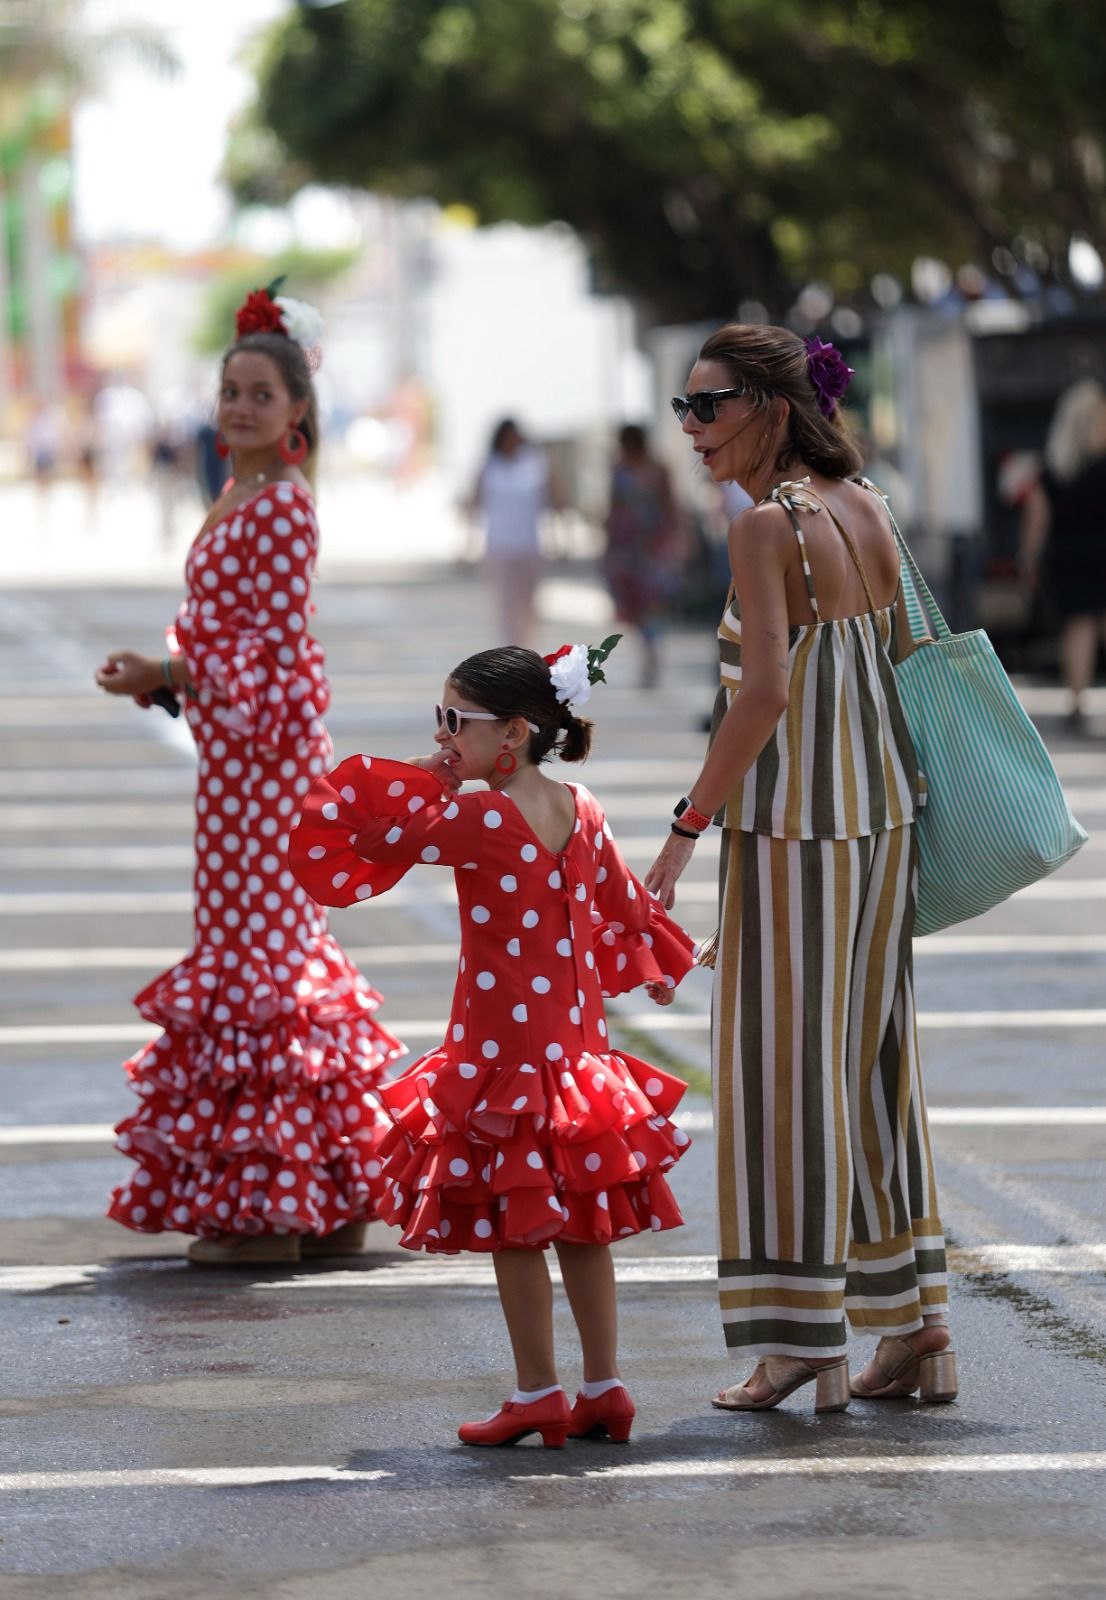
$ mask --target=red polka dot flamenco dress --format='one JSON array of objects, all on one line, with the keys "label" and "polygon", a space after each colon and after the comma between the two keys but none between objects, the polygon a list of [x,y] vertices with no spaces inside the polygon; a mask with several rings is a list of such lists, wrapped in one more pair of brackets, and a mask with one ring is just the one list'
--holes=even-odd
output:
[{"label": "red polka dot flamenco dress", "polygon": [[289,856],[297,876],[321,901],[347,905],[385,891],[418,861],[454,868],[459,899],[461,956],[447,1038],[380,1091],[392,1127],[382,1137],[373,1171],[379,1216],[403,1229],[402,1245],[438,1252],[544,1246],[553,1240],[598,1245],[645,1230],[678,1227],[682,1218],[665,1177],[690,1141],[669,1119],[687,1085],[665,1072],[610,1046],[602,998],[654,979],[677,983],[692,965],[692,942],[630,873],[612,840],[601,808],[585,787],[573,784],[575,829],[560,854],[542,846],[507,791],[445,795],[433,775],[407,764],[356,755],[311,789]]},{"label": "red polka dot flamenco dress", "polygon": [[322,650],[308,632],[309,588],[319,538],[311,498],[299,486],[278,482],[242,503],[194,543],[186,565],[187,594],[169,643],[184,653],[197,697],[186,701],[186,715],[198,748],[194,948],[135,998],[140,1012],[165,1032],[125,1064],[141,1107],[119,1125],[117,1147],[137,1163],[129,1180],[112,1195],[108,1215],[132,1229],[212,1235],[293,1232],[321,1235],[374,1214],[368,1168],[384,1120],[375,1089],[382,1069],[404,1049],[373,1017],[380,1000],[329,933],[324,912],[295,881],[287,864],[288,831],[313,780],[325,771],[333,751],[321,718],[330,700]]}]

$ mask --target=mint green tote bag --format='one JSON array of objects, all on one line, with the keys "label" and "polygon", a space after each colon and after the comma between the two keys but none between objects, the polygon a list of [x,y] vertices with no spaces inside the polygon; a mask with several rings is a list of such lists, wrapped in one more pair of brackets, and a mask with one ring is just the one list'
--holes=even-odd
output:
[{"label": "mint green tote bag", "polygon": [[984,630],[952,634],[892,517],[901,557],[902,593],[911,639],[895,670],[900,696],[927,788],[926,800],[917,817],[918,889],[915,934],[925,935],[981,914],[1060,867],[1086,843],[1087,834],[1073,816],[1044,743],[1021,704]]}]

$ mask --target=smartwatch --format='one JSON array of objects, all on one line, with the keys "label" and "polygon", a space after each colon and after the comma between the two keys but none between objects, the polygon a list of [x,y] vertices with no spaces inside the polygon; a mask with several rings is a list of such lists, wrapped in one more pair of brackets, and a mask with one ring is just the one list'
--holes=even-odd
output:
[{"label": "smartwatch", "polygon": [[712,819],[695,808],[689,797],[683,796],[675,806],[673,814],[676,820],[682,824],[683,828],[693,830],[697,833],[701,833],[709,827]]}]

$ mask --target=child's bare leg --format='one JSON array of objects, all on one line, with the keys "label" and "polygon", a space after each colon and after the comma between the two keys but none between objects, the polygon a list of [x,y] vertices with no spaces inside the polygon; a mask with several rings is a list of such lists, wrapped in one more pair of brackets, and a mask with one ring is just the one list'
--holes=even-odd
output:
[{"label": "child's bare leg", "polygon": [[618,1336],[616,1291],[612,1257],[608,1246],[570,1244],[557,1241],[556,1246],[566,1292],[582,1345],[584,1382],[598,1382],[619,1376],[617,1349]]},{"label": "child's bare leg", "polygon": [[549,1388],[558,1384],[553,1346],[552,1291],[544,1250],[536,1249],[506,1249],[495,1252],[493,1257],[500,1300],[514,1356],[519,1391],[530,1391]]}]

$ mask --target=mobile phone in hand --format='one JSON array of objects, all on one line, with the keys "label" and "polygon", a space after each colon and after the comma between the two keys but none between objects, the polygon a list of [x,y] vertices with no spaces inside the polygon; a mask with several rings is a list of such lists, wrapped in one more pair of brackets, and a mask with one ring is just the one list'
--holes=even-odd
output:
[{"label": "mobile phone in hand", "polygon": [[149,692],[149,698],[151,703],[159,705],[172,717],[177,718],[180,713],[180,705],[176,696],[166,687],[161,687]]}]

